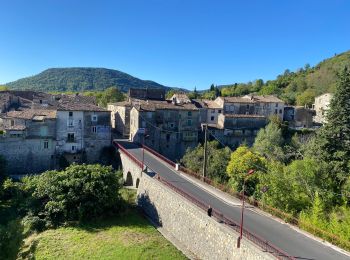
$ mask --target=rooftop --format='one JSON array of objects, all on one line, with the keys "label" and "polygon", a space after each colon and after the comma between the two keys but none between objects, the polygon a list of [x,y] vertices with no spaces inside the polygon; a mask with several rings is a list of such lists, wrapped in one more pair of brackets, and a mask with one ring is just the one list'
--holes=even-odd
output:
[{"label": "rooftop", "polygon": [[8,118],[30,119],[38,119],[38,117],[48,119],[55,119],[56,117],[56,112],[55,110],[35,109],[26,109],[24,110],[14,111],[10,111],[5,114],[5,117]]}]

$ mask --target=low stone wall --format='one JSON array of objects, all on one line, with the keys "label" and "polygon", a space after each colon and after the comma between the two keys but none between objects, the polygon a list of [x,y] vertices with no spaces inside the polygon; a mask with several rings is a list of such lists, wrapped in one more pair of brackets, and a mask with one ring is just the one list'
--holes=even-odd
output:
[{"label": "low stone wall", "polygon": [[185,198],[169,188],[157,180],[152,178],[146,174],[143,174],[137,192],[137,203],[153,221],[159,225],[177,239],[186,249],[201,259],[274,259],[271,255],[264,252],[253,244],[245,239],[243,239],[240,249],[236,248],[238,234],[234,231],[223,224],[218,223],[215,219],[208,217],[206,213]]}]

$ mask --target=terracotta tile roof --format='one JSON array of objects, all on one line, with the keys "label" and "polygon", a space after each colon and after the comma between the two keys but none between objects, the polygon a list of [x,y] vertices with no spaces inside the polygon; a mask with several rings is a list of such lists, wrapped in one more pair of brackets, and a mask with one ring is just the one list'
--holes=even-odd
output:
[{"label": "terracotta tile roof", "polygon": [[241,97],[221,97],[225,102],[232,103],[254,103],[254,101],[250,99]]},{"label": "terracotta tile roof", "polygon": [[99,107],[93,104],[77,102],[75,101],[63,100],[58,103],[57,108],[58,111],[90,111],[103,112],[107,112],[109,111],[101,107]]},{"label": "terracotta tile roof", "polygon": [[161,101],[149,100],[147,101],[139,102],[135,102],[134,105],[135,108],[140,111],[142,110],[145,111],[166,110],[198,110],[198,109],[195,105],[191,103],[179,104],[173,104],[172,102],[168,101]]},{"label": "terracotta tile roof", "polygon": [[282,100],[275,96],[271,95],[264,95],[260,96],[250,95],[245,95],[247,96],[239,97],[219,97],[222,99],[226,102],[231,103],[260,103],[258,102],[265,103],[284,103]]},{"label": "terracotta tile roof", "polygon": [[213,100],[203,100],[203,101],[208,108],[217,109],[221,109],[222,107]]},{"label": "terracotta tile roof", "polygon": [[24,109],[26,110],[14,111],[10,111],[6,113],[5,117],[8,118],[30,119],[32,119],[37,116],[43,116],[47,119],[55,119],[56,117],[56,112],[55,110],[37,109]]}]

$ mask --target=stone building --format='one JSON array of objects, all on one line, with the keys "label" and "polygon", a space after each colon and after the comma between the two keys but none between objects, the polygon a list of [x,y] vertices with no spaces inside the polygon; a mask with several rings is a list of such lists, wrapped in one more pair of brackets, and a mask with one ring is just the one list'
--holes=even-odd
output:
[{"label": "stone building", "polygon": [[330,102],[333,96],[334,95],[330,93],[326,93],[324,94],[319,96],[315,98],[315,102],[313,105],[313,109],[314,109],[316,114],[315,115],[313,119],[316,123],[324,124],[326,121],[326,116],[327,112],[329,109]]},{"label": "stone building", "polygon": [[208,127],[210,133],[218,140],[223,144],[230,146],[232,148],[237,148],[240,144],[245,143],[248,145],[252,145],[259,130],[265,127],[267,123],[267,119],[265,116],[257,115],[226,114],[220,114],[218,118],[218,123],[215,125],[209,124]]},{"label": "stone building", "polygon": [[313,116],[315,115],[315,111],[311,109],[305,107],[299,106],[286,106],[284,109],[284,116],[283,120],[288,122],[289,123],[289,127],[294,129],[309,128],[313,128],[314,124],[313,123]]},{"label": "stone building", "polygon": [[86,161],[90,163],[94,163],[98,161],[100,153],[104,147],[110,146],[111,142],[110,112],[94,105],[83,103],[65,102],[67,103],[61,103],[57,108],[56,152],[58,154],[64,155],[69,162],[79,162]]},{"label": "stone building", "polygon": [[168,101],[148,101],[135,106],[131,109],[130,116],[130,139],[138,142],[142,142],[143,135],[139,134],[141,129],[145,129],[147,138],[145,139],[145,143],[167,157],[175,160],[181,158],[188,147],[195,147],[198,143],[199,110],[192,103],[178,104]]},{"label": "stone building", "polygon": [[273,115],[277,115],[281,120],[283,119],[284,107],[284,102],[278,98],[271,95],[267,96],[263,96],[247,95],[242,97],[218,97],[215,101],[223,110],[224,114],[240,114],[255,115],[259,115],[269,117]]},{"label": "stone building", "polygon": [[40,92],[26,91],[8,91],[5,93],[0,92],[0,98],[9,94],[13,97],[13,101],[0,116],[0,154],[6,158],[8,167],[8,174],[24,174],[41,172],[45,170],[58,168],[61,156],[65,158],[70,162],[74,161],[79,162],[85,161],[91,163],[98,161],[102,148],[111,145],[110,112],[95,105],[91,97],[86,97],[78,95],[52,95]]},{"label": "stone building", "polygon": [[7,161],[7,172],[11,174],[24,174],[40,172],[50,169],[54,169],[56,164],[55,157],[55,150],[56,142],[55,138],[56,128],[56,111],[50,110],[27,109],[22,111],[10,111],[2,115],[2,122],[1,129],[5,132],[0,138],[0,153]]},{"label": "stone building", "polygon": [[111,112],[111,125],[113,129],[124,137],[129,137],[130,133],[130,111],[132,107],[132,102],[130,101],[124,101],[122,102],[110,103],[107,105],[107,109]]},{"label": "stone building", "polygon": [[165,100],[165,89],[163,88],[130,88],[128,93],[128,97],[132,99],[151,100]]}]

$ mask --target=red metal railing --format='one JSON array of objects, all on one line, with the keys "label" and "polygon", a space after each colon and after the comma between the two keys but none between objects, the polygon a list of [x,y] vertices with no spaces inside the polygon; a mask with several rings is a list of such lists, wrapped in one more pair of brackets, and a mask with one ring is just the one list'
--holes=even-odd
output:
[{"label": "red metal railing", "polygon": [[[282,250],[272,244],[266,240],[256,235],[244,228],[243,231],[244,237],[251,241],[265,251],[273,255],[278,259],[295,259],[294,257],[290,256]],[[207,205],[190,194],[177,187],[170,182],[163,178],[149,167],[147,168],[157,174],[156,175],[156,179],[176,192],[181,195],[194,204],[205,211],[207,211],[208,207]],[[221,212],[215,209],[213,209],[212,213],[214,218],[219,222],[225,224],[239,233],[240,225],[233,220],[226,216]],[[116,146],[120,149],[131,159],[141,167],[142,167],[142,162],[141,162],[124,148],[121,144],[115,142]],[[151,152],[153,150],[145,146],[146,150]],[[158,156],[157,152],[153,151],[152,154]],[[176,165],[173,161],[171,165]],[[165,159],[170,160],[163,156]]]},{"label": "red metal railing", "polygon": [[171,166],[175,167],[175,162],[173,162],[173,161],[169,159],[157,152],[145,145],[141,145],[143,148],[157,157],[161,158],[164,161],[171,165]]},{"label": "red metal railing", "polygon": [[[278,209],[265,204],[253,198],[245,196],[246,201],[250,204],[259,208],[291,224],[307,231],[317,236],[321,237],[334,244],[342,247],[346,249],[350,249],[350,242],[340,238],[339,236],[316,227],[308,223],[301,221],[297,218],[290,214],[282,211]],[[197,173],[190,170],[180,165],[179,170],[197,179],[201,180],[210,185],[224,192],[228,193],[237,198],[242,199],[242,194],[233,190],[228,185],[224,185],[214,181]],[[159,157],[159,158],[173,166],[175,163],[173,162],[169,163],[170,160],[161,155],[160,156],[156,155],[159,154],[147,146],[147,151],[149,151],[153,154]]]}]

